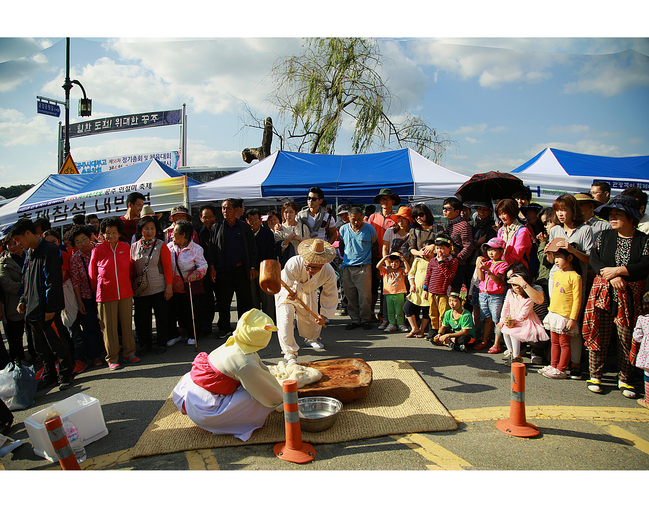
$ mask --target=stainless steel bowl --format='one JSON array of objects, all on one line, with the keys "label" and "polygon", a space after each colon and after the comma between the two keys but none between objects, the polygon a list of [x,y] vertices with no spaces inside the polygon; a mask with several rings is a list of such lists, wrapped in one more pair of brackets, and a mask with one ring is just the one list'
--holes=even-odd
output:
[{"label": "stainless steel bowl", "polygon": [[310,432],[317,432],[325,430],[331,427],[335,422],[342,409],[342,403],[334,398],[321,396],[319,397],[304,397],[298,399],[298,407],[301,429]]}]

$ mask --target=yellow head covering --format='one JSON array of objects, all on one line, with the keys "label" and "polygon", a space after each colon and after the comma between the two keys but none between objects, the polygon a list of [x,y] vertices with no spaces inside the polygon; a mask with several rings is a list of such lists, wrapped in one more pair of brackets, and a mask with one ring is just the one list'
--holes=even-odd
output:
[{"label": "yellow head covering", "polygon": [[257,309],[253,308],[247,312],[239,319],[236,329],[225,345],[229,346],[235,343],[244,354],[249,354],[257,351],[267,346],[270,340],[273,331],[277,331],[278,328],[274,325],[273,321],[268,315]]}]

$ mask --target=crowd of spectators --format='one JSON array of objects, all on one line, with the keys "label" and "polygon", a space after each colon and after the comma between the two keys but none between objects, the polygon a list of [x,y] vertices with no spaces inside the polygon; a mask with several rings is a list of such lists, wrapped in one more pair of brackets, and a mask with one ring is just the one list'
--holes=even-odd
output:
[{"label": "crowd of spectators", "polygon": [[[627,398],[636,397],[634,342],[635,325],[644,312],[649,272],[649,219],[646,192],[632,186],[613,198],[606,182],[595,182],[589,191],[558,196],[550,208],[534,203],[528,190],[496,202],[462,203],[456,196],[443,200],[442,217],[437,222],[428,204],[401,205],[401,196],[382,188],[370,207],[342,205],[333,213],[320,188],[309,188],[305,208],[286,200],[279,211],[244,208],[242,199],[223,199],[219,209],[209,203],[200,207],[200,223],[193,224],[190,210],[181,205],[172,208],[167,229],[138,192],[127,196],[128,209],[122,217],[75,217],[73,226],[61,233],[44,218],[19,220],[2,242],[0,280],[7,347],[0,341],[0,367],[13,358],[40,364],[39,389],[56,385],[65,390],[89,365],[117,370],[152,352],[162,354],[185,338],[189,346],[208,333],[225,339],[234,331],[229,318],[235,293],[237,317],[256,307],[277,321],[278,301],[259,289],[259,272],[263,260],[277,260],[284,269],[304,241],[319,239],[332,245],[337,254],[331,265],[336,276],[339,315],[349,318],[346,329],[373,329],[419,338],[463,352],[485,349],[488,354],[502,354],[505,363],[522,362],[529,355],[529,363],[543,365],[539,372],[550,379],[582,379],[582,369],[588,373],[587,389],[599,393],[609,347],[616,346],[618,387]],[[294,320],[288,316],[282,308],[281,321]]]}]

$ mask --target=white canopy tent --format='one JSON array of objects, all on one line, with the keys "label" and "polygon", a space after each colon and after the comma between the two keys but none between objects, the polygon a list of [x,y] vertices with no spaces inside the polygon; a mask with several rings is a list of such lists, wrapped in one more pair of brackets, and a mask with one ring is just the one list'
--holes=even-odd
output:
[{"label": "white canopy tent", "polygon": [[511,172],[522,180],[532,191],[533,201],[545,205],[551,205],[557,196],[566,193],[573,194],[579,192],[589,191],[594,181],[606,181],[611,187],[611,195],[616,195],[626,188],[634,186],[638,187],[649,193],[649,156],[625,157],[617,158],[574,153],[551,148],[546,148],[527,162]]}]

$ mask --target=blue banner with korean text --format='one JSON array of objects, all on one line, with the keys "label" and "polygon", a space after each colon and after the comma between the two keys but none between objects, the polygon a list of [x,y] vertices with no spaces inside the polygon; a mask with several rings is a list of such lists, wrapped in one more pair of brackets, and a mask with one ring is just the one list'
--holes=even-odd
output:
[{"label": "blue banner with korean text", "polygon": [[70,124],[70,138],[85,136],[96,134],[160,126],[174,125],[182,123],[182,110],[152,112],[126,115],[86,121],[78,123]]}]

